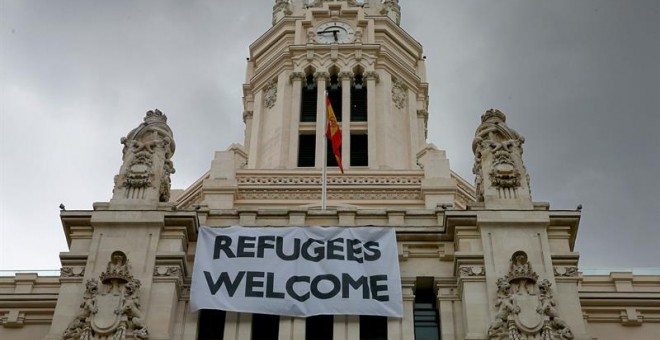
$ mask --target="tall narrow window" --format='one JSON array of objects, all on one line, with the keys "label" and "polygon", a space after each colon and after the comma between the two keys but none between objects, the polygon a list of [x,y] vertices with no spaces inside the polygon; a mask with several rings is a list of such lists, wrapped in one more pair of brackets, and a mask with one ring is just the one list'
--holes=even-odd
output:
[{"label": "tall narrow window", "polygon": [[279,315],[257,314],[252,314],[252,340],[277,340],[279,335],[279,323],[280,319]]},{"label": "tall narrow window", "polygon": [[224,335],[225,317],[226,313],[222,310],[207,310],[205,309],[200,311],[200,314],[198,326],[198,340],[222,340]]},{"label": "tall narrow window", "polygon": [[351,121],[356,122],[363,122],[367,121],[367,90],[365,84],[364,84],[362,75],[357,74],[354,79],[354,84],[351,89],[351,109],[350,116]]},{"label": "tall narrow window", "polygon": [[300,122],[316,122],[317,100],[318,95],[316,86],[312,75],[308,75],[302,89],[301,94],[301,111]]},{"label": "tall narrow window", "polygon": [[333,315],[319,315],[306,318],[306,333],[305,340],[333,340]]},{"label": "tall narrow window", "polygon": [[360,340],[387,340],[387,317],[379,316],[374,316],[360,315]]},{"label": "tall narrow window", "polygon": [[440,331],[439,315],[436,303],[436,298],[432,286],[433,278],[418,278],[414,304],[414,318],[415,340],[441,340]]},{"label": "tall narrow window", "polygon": [[327,89],[329,98],[334,112],[336,117],[337,121],[342,121],[342,93],[337,74],[330,77],[330,83]]},{"label": "tall narrow window", "polygon": [[350,166],[368,166],[368,135],[364,134],[351,134],[350,152]]},{"label": "tall narrow window", "polygon": [[303,134],[299,135],[298,148],[298,167],[314,167],[315,165],[316,134]]}]

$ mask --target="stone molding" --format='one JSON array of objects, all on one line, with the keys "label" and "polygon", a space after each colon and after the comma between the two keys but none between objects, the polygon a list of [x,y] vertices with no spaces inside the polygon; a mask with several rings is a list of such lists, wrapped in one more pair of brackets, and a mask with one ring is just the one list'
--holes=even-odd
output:
[{"label": "stone molding", "polygon": [[[341,176],[328,176],[327,183],[333,185],[420,185],[423,179],[423,175],[417,176],[383,175],[385,176],[353,175],[343,175]],[[239,186],[244,185],[299,185],[303,184],[312,185],[320,185],[321,181],[320,176],[316,175],[267,175],[253,175],[245,176],[237,175],[237,179]]]},{"label": "stone molding", "polygon": [[[422,196],[421,192],[415,189],[377,190],[328,189],[327,199],[339,200],[421,200]],[[293,189],[242,189],[238,191],[237,198],[240,200],[320,200],[321,196],[321,189]]]}]

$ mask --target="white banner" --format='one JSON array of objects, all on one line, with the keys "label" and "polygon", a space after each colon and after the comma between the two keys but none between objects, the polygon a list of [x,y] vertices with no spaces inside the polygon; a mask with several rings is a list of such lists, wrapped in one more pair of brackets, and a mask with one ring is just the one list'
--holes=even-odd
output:
[{"label": "white banner", "polygon": [[394,228],[368,227],[353,228],[345,227],[272,227],[268,228],[244,227],[212,228],[200,227],[193,272],[190,303],[193,311],[201,309],[219,309],[229,311],[296,316],[307,316],[327,314],[376,315],[382,316],[403,317],[401,285],[395,232]]}]

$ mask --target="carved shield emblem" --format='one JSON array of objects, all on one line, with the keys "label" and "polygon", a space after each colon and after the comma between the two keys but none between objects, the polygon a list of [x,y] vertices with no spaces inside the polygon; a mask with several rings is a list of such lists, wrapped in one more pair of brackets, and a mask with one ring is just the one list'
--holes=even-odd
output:
[{"label": "carved shield emblem", "polygon": [[113,333],[121,323],[121,317],[122,315],[121,310],[123,297],[121,295],[107,294],[105,295],[100,295],[96,296],[96,305],[98,310],[91,318],[91,326],[95,333],[99,335],[108,335]]},{"label": "carved shield emblem", "polygon": [[524,332],[529,333],[534,333],[540,330],[543,325],[543,315],[536,310],[540,307],[540,304],[538,296],[525,294],[516,294],[514,297],[514,302],[516,306],[520,308],[520,312],[516,314],[514,318],[517,327]]}]

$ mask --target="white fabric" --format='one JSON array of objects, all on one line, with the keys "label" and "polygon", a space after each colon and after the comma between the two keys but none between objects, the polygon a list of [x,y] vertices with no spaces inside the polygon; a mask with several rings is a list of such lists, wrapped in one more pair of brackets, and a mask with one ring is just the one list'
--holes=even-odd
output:
[{"label": "white fabric", "polygon": [[401,286],[396,239],[394,228],[371,227],[270,227],[266,228],[244,227],[212,228],[200,227],[193,272],[190,303],[193,311],[201,309],[219,309],[228,311],[299,316],[308,316],[325,314],[377,315],[381,316],[402,317],[403,312]]}]

